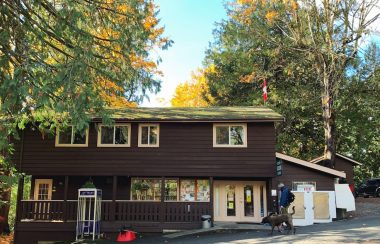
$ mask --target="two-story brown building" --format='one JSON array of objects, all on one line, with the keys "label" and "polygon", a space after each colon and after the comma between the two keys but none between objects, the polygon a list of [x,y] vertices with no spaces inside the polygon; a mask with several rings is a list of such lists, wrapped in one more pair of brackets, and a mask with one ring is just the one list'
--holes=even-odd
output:
[{"label": "two-story brown building", "polygon": [[72,127],[59,130],[55,135],[47,136],[32,128],[21,131],[21,140],[17,142],[14,160],[19,171],[32,176],[31,196],[22,196],[23,181],[20,182],[15,236],[17,243],[35,243],[36,241],[71,240],[75,239],[78,191],[85,183],[91,181],[95,186],[103,191],[101,223],[101,231],[111,236],[116,234],[121,226],[126,226],[137,231],[161,231],[165,229],[175,229],[198,228],[201,224],[201,215],[208,214],[216,221],[260,222],[262,217],[266,215],[270,206],[270,193],[272,178],[276,175],[275,134],[274,122],[283,120],[282,116],[267,108],[251,107],[215,107],[211,108],[132,108],[113,111],[114,126],[103,125],[100,118],[93,119],[86,133],[79,133]]}]

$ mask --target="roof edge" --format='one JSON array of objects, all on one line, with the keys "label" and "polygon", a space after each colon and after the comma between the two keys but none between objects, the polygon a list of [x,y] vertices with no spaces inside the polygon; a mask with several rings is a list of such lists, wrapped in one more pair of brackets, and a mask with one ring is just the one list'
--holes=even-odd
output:
[{"label": "roof edge", "polygon": [[326,167],[318,165],[319,164],[309,162],[296,158],[280,153],[276,152],[276,157],[287,161],[313,169],[319,171],[329,174],[344,178],[346,178],[346,173],[339,171]]},{"label": "roof edge", "polygon": [[[337,156],[346,160],[354,164],[361,166],[363,164],[353,159],[343,155],[339,153],[336,153],[336,157]],[[316,164],[322,161],[325,158],[322,156],[315,158],[309,161],[311,163]]]}]

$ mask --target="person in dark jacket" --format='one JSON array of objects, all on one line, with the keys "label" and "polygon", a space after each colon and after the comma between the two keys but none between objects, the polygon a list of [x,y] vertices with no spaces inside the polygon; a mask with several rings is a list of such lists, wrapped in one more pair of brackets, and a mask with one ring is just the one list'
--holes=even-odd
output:
[{"label": "person in dark jacket", "polygon": [[280,213],[283,214],[287,214],[288,212],[288,208],[289,202],[288,204],[289,191],[288,187],[286,187],[283,183],[279,183],[278,185],[278,189],[279,187],[281,192],[280,201]]}]

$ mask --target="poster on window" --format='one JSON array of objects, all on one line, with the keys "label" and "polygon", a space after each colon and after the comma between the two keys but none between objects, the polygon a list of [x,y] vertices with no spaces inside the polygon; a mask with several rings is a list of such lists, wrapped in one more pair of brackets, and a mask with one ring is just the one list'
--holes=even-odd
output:
[{"label": "poster on window", "polygon": [[197,201],[209,201],[210,199],[210,193],[209,180],[197,180]]},{"label": "poster on window", "polygon": [[181,201],[195,201],[195,180],[181,180],[180,185],[181,185],[180,187]]}]

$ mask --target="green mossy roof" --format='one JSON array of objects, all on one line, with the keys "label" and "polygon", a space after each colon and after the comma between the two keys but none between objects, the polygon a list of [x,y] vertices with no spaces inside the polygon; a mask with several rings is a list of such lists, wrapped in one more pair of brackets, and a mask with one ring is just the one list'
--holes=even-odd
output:
[{"label": "green mossy roof", "polygon": [[283,121],[283,116],[275,112],[271,109],[264,107],[257,107],[245,106],[243,107],[204,107],[200,108],[190,107],[182,107],[184,108],[174,107],[151,108],[143,107],[119,109],[111,109],[112,118],[118,120],[157,121],[235,121]]}]

